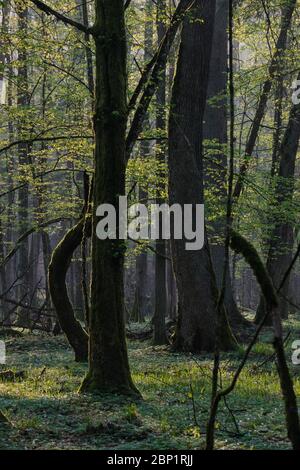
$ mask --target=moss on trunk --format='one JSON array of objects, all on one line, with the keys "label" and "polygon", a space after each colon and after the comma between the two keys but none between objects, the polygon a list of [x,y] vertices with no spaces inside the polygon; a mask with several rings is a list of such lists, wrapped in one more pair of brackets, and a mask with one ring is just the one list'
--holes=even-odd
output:
[{"label": "moss on trunk", "polygon": [[[67,232],[65,236],[57,246],[53,252],[49,267],[49,289],[54,307],[55,307],[60,325],[75,353],[75,360],[78,362],[86,362],[88,358],[88,335],[79,322],[75,317],[74,311],[70,300],[68,294],[66,283],[66,275],[69,268],[74,250],[79,246],[82,239],[84,224],[84,217],[78,223]],[[87,224],[91,225],[90,217]]]},{"label": "moss on trunk", "polygon": [[90,326],[89,371],[80,389],[83,392],[97,393],[110,391],[125,394],[139,394],[133,384],[130,373],[125,335],[124,312],[123,272],[125,246],[123,241],[108,240],[100,241],[96,235],[96,208],[102,204],[111,204],[116,207],[118,217],[118,197],[125,194],[125,137],[127,121],[127,78],[126,65],[127,55],[123,0],[95,0],[96,18],[93,32],[96,48],[96,88],[94,121],[95,143],[95,172],[93,202],[94,210],[92,236],[92,272]]}]

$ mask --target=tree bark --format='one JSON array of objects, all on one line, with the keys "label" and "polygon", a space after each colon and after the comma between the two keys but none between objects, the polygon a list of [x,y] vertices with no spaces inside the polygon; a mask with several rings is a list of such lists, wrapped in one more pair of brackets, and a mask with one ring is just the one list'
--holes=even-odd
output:
[{"label": "tree bark", "polygon": [[[208,100],[204,118],[204,139],[212,142],[208,146],[210,151],[208,160],[204,163],[205,181],[206,188],[211,191],[224,207],[227,197],[226,189],[224,184],[227,176],[227,157],[226,146],[228,141],[227,130],[227,96],[228,38],[227,32],[228,20],[228,0],[217,0],[216,5],[216,12],[208,88]],[[226,222],[225,217],[219,217],[212,225],[212,232],[210,238],[210,246],[213,265],[215,271],[218,288],[221,289],[225,255],[224,242]],[[237,326],[245,321],[238,309],[233,295],[230,271],[228,265],[226,274],[225,305],[229,320],[232,326]],[[213,151],[217,148],[217,152],[213,155]]]},{"label": "tree bark", "polygon": [[[118,197],[125,194],[125,138],[127,119],[127,110],[126,37],[123,0],[95,0],[96,16],[93,32],[96,48],[96,88],[94,121],[95,143],[95,172],[93,200],[95,213],[97,206],[108,202],[118,208]],[[123,279],[124,247],[122,240],[110,240],[100,241],[96,235],[96,218],[94,214],[92,233],[92,271],[90,322],[89,371],[81,386],[81,391],[94,393],[109,392],[139,395],[132,381],[129,366],[125,336]]]},{"label": "tree bark", "polygon": [[88,335],[79,322],[75,317],[73,308],[68,296],[66,281],[66,275],[70,265],[73,253],[81,241],[84,223],[84,217],[73,228],[69,230],[65,236],[53,252],[49,268],[49,288],[53,304],[56,310],[60,325],[75,353],[75,360],[78,362],[86,362],[88,358]]},{"label": "tree bark", "polygon": [[[202,204],[204,199],[203,188],[203,120],[206,102],[215,13],[215,1],[207,0],[195,0],[188,17],[184,20],[179,55],[172,93],[170,118],[169,123],[169,196],[171,204],[179,203],[182,208],[184,204]],[[204,351],[213,351],[215,346],[216,314],[218,293],[207,238],[203,250],[191,252],[185,249],[185,240],[172,240],[173,261],[178,293],[178,323],[174,348],[195,352]],[[224,313],[223,336],[221,340],[221,348],[227,350],[233,348],[235,343]]]},{"label": "tree bark", "polygon": [[[166,241],[161,239],[156,241],[155,270],[155,308],[153,320],[153,345],[163,345],[167,343],[165,323],[165,319],[167,311],[167,290],[166,267]],[[156,95],[157,99],[157,104],[156,127],[158,131],[165,131],[166,125],[166,63],[161,71]],[[157,31],[158,43],[162,42],[166,32],[166,28],[165,24],[166,18],[166,0],[159,0],[157,3]],[[165,161],[165,148],[164,144],[157,154],[158,161],[164,163]],[[163,198],[158,194],[156,201],[157,205],[165,202]],[[164,188],[159,186],[157,189],[159,194]]]}]

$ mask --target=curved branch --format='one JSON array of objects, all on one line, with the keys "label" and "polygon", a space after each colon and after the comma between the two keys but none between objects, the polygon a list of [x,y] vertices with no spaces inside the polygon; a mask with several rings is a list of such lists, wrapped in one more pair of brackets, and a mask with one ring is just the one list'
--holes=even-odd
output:
[{"label": "curved branch", "polygon": [[88,355],[88,335],[80,323],[75,317],[73,308],[69,298],[66,283],[66,275],[70,265],[73,253],[81,242],[84,229],[91,232],[91,216],[87,216],[87,220],[84,215],[79,222],[67,232],[65,236],[57,246],[53,252],[49,267],[49,288],[53,304],[56,310],[59,323],[75,353],[75,359],[78,363],[87,361]]},{"label": "curved branch", "polygon": [[38,225],[39,226],[32,227],[19,237],[14,248],[9,252],[1,262],[0,264],[0,268],[3,268],[7,263],[16,253],[19,249],[22,243],[33,233],[38,232],[38,231],[56,223],[60,222],[63,220],[68,220],[68,218],[60,218],[62,217],[54,219],[51,220]]}]

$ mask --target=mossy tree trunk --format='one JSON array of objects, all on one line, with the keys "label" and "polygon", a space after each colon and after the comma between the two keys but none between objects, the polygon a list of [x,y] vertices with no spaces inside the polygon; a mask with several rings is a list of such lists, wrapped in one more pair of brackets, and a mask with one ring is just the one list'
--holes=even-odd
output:
[{"label": "mossy tree trunk", "polygon": [[69,230],[65,236],[57,246],[53,252],[49,267],[49,287],[52,301],[56,311],[59,323],[75,353],[75,360],[78,362],[86,362],[88,358],[88,336],[78,320],[75,317],[73,308],[69,298],[66,283],[66,275],[70,265],[73,253],[80,244],[82,237],[84,222],[83,217],[76,225]]},{"label": "mossy tree trunk", "polygon": [[96,208],[103,203],[108,203],[118,207],[118,197],[125,194],[125,136],[127,120],[127,111],[126,38],[123,0],[95,0],[96,18],[93,33],[96,46],[96,88],[94,121],[95,143],[95,164],[93,224],[92,235],[92,272],[90,323],[89,369],[80,391],[93,393],[110,392],[129,394],[138,394],[130,375],[125,335],[123,279],[124,242],[116,240],[100,241],[96,235]]}]

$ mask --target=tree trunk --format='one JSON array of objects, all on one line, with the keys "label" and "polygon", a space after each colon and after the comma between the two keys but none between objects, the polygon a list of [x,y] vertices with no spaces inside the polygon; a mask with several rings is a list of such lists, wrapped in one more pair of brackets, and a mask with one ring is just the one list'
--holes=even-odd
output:
[{"label": "tree trunk", "polygon": [[[1,203],[0,208],[0,264],[4,260],[5,256],[5,240],[4,229],[1,218],[3,213],[5,212],[5,207]],[[8,1],[4,1],[1,10],[2,16],[1,29],[1,33],[7,33],[9,21],[9,13],[10,9]],[[0,71],[0,81],[4,87],[4,70],[6,57],[4,43],[0,38],[0,63],[2,64],[2,68]],[[0,294],[6,292],[7,287],[6,270],[5,266],[0,266]],[[0,298],[0,320],[3,321],[5,320],[7,310],[5,301]]]},{"label": "tree trunk", "polygon": [[[166,241],[161,239],[156,241],[155,270],[155,309],[153,321],[153,330],[154,328],[153,341],[153,345],[162,345],[167,343],[165,323],[165,319],[167,311],[167,290],[166,267]],[[160,74],[157,92],[157,107],[156,126],[158,131],[164,131],[166,127],[166,113],[165,109],[166,103],[166,64]],[[166,0],[159,0],[157,3],[157,31],[158,43],[160,44],[166,32],[166,28],[165,24],[166,18]],[[165,148],[161,148],[158,153],[157,157],[160,162],[165,162]],[[165,202],[159,194],[156,203],[161,204]],[[159,193],[165,188],[159,186],[157,189]]]},{"label": "tree trunk", "polygon": [[286,49],[287,35],[291,25],[294,12],[297,4],[297,0],[291,0],[285,3],[282,9],[281,27],[277,41],[275,51],[268,70],[268,77],[262,87],[262,92],[260,96],[255,114],[252,123],[245,149],[245,161],[241,164],[239,176],[235,186],[233,195],[236,201],[238,200],[242,192],[244,185],[244,179],[246,175],[256,143],[259,132],[265,113],[270,93],[272,88],[273,80],[278,72],[281,60],[284,54]]},{"label": "tree trunk", "polygon": [[75,360],[78,362],[86,362],[88,358],[88,335],[75,317],[72,305],[69,299],[66,284],[66,275],[70,265],[73,253],[80,243],[82,236],[84,223],[84,219],[81,219],[76,226],[69,230],[63,239],[58,245],[53,252],[49,268],[49,287],[52,301],[56,310],[60,325],[75,353]]},{"label": "tree trunk", "polygon": [[113,392],[138,395],[138,392],[132,381],[129,366],[125,336],[123,279],[124,247],[122,240],[110,240],[100,241],[96,235],[96,224],[95,211],[100,204],[109,203],[118,208],[118,197],[125,194],[125,136],[127,120],[127,110],[126,37],[123,0],[95,0],[96,18],[93,31],[96,47],[96,88],[94,121],[95,147],[94,213],[92,235],[92,271],[90,324],[89,371],[81,387],[81,392]]},{"label": "tree trunk", "polygon": [[133,316],[133,321],[142,322],[145,318],[147,314],[147,256],[147,252],[143,252],[138,255],[136,261],[136,283],[135,302]]},{"label": "tree trunk", "polygon": [[[215,12],[215,1],[207,0],[195,0],[188,17],[184,21],[179,56],[172,94],[169,127],[169,196],[171,204],[178,203],[183,207],[184,204],[202,204],[204,199],[203,190],[203,165],[202,150],[203,120],[206,102]],[[178,293],[178,323],[175,344],[176,349],[186,350],[194,352],[205,351],[213,351],[215,346],[216,311],[218,294],[207,238],[204,247],[201,251],[186,251],[185,246],[186,240],[172,240],[173,261]],[[227,350],[232,348],[235,342],[224,315],[223,336],[220,341],[222,349]]]},{"label": "tree trunk", "polygon": [[[208,88],[208,99],[213,101],[207,103],[204,119],[204,139],[212,141],[208,146],[210,151],[209,158],[204,164],[206,188],[211,191],[221,204],[225,205],[227,197],[226,189],[224,185],[227,173],[227,153],[225,147],[228,141],[227,134],[227,101],[226,96],[227,92],[228,42],[227,32],[228,20],[228,0],[217,0],[216,5],[216,12]],[[222,281],[225,251],[224,248],[225,226],[226,222],[225,217],[219,217],[213,224],[213,232],[210,238],[210,249],[218,287],[220,290]],[[235,326],[245,321],[238,309],[233,295],[230,271],[228,265],[227,269],[225,297],[225,305],[230,323]],[[217,151],[214,156],[213,151],[217,146]]]},{"label": "tree trunk", "polygon": [[[27,52],[25,47],[20,45],[18,52],[18,59],[19,63],[17,81],[17,105],[24,112],[29,105],[28,82],[27,59]],[[29,242],[27,238],[18,251],[17,273],[22,281],[19,286],[18,293],[19,299],[23,299],[22,302],[26,304],[29,299],[29,285],[28,280],[29,258]],[[29,203],[28,188],[28,184],[24,184],[18,191],[18,225],[20,235],[26,232],[28,228],[28,207]],[[26,168],[28,161],[28,155],[29,147],[27,143],[20,142],[18,145],[18,159],[20,176],[24,177],[26,173]],[[17,7],[18,21],[18,29],[20,34],[25,38],[27,34],[28,12],[28,8],[23,5]],[[22,326],[29,325],[29,310],[20,308],[19,307],[18,312],[17,325],[19,322]],[[21,122],[18,129],[19,139],[22,140],[22,124]]]},{"label": "tree trunk", "polygon": [[[147,293],[147,269],[148,259],[147,252],[144,251],[137,256],[136,263],[136,289],[133,316],[138,321],[143,321],[148,312],[147,311],[148,304]],[[144,39],[145,43],[144,50],[144,60],[145,64],[150,62],[153,51],[153,24],[152,15],[153,5],[152,0],[147,0],[145,7],[145,15],[146,13]],[[140,151],[143,158],[147,158],[149,156],[151,149],[149,141],[142,141],[140,147]],[[147,204],[148,198],[148,193],[146,189],[142,187],[139,187],[139,199],[143,204]],[[145,115],[145,127],[149,127],[149,116]]]},{"label": "tree trunk", "polygon": [[[280,148],[279,154],[280,158],[279,177],[276,187],[276,200],[275,213],[284,205],[291,204],[293,200],[295,168],[300,136],[300,104],[294,104],[289,117],[289,121]],[[267,263],[267,268],[269,273],[276,288],[277,288],[289,266],[292,259],[292,253],[294,241],[293,230],[293,225],[286,215],[282,216],[277,214],[274,221],[274,229],[271,237]],[[288,294],[289,282],[289,276],[281,291],[283,295],[280,299],[279,306],[279,310],[282,318],[287,318],[288,314],[288,305],[285,298]],[[265,301],[261,299],[257,312],[255,321],[258,323],[263,316],[265,311]],[[300,74],[297,78],[300,79]]]}]

